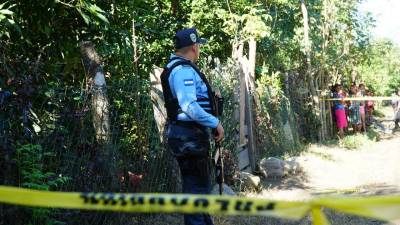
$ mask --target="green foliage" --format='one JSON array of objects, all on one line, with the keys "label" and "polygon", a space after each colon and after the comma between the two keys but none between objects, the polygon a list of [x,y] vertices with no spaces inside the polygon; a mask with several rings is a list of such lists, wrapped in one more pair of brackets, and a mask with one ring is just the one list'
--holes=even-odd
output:
[{"label": "green foliage", "polygon": [[385,113],[383,112],[379,109],[374,109],[373,114],[374,117],[383,118],[385,117]]},{"label": "green foliage", "polygon": [[261,104],[257,110],[258,114],[257,118],[259,145],[262,149],[262,156],[269,156],[271,155],[276,156],[282,155],[286,153],[293,154],[300,149],[299,137],[297,131],[295,119],[292,111],[291,110],[290,102],[285,93],[283,87],[280,74],[278,73],[273,73],[269,76],[266,70],[262,72],[265,73],[257,82],[257,93]]},{"label": "green foliage", "polygon": [[15,4],[6,4],[9,2],[5,2],[1,4],[0,5],[0,38],[4,37],[2,36],[8,36],[6,37],[10,38],[10,32],[9,30],[13,28],[19,31],[20,31],[20,29],[16,24],[13,18],[14,12],[12,11]]},{"label": "green foliage", "polygon": [[[60,188],[60,186],[65,184],[72,179],[66,176],[57,175],[53,172],[46,172],[46,163],[54,159],[54,153],[51,151],[43,150],[41,145],[26,144],[21,146],[17,148],[16,153],[16,157],[15,159],[19,173],[19,182],[22,187],[43,190],[48,190],[52,188]],[[42,224],[47,225],[56,224],[57,221],[51,218],[52,211],[48,209],[33,208],[26,211],[31,214],[29,221],[26,221],[26,224]]]},{"label": "green foliage", "polygon": [[373,21],[370,16],[360,14],[357,8],[360,2],[354,1],[323,0],[325,1],[313,1],[313,3],[308,5],[310,13],[310,24],[313,55],[312,63],[317,72],[316,78],[319,79],[327,79],[329,82],[319,82],[320,89],[326,89],[329,84],[340,83],[350,83],[352,80],[351,73],[354,67],[358,65],[366,57],[366,49],[371,38],[371,29],[373,25]]},{"label": "green foliage", "polygon": [[[119,154],[117,167],[124,171],[145,174],[140,191],[169,191],[167,183],[174,179],[167,172],[165,152],[160,143],[153,117],[149,75],[154,65],[163,66],[173,49],[172,37],[177,29],[194,26],[209,40],[209,44],[202,47],[201,64],[225,98],[225,114],[222,119],[226,132],[224,148],[233,152],[237,147],[238,118],[235,112],[238,107],[235,93],[238,83],[236,76],[237,63],[230,59],[232,45],[254,37],[257,41],[256,77],[257,89],[253,96],[259,97],[261,103],[257,110],[257,142],[264,156],[292,154],[301,147],[300,141],[316,140],[319,123],[312,111],[311,99],[304,75],[306,70],[303,24],[299,1],[289,0],[256,1],[244,0],[217,1],[201,0],[196,1],[188,0],[173,1],[159,0],[115,1],[83,0],[62,1],[44,0],[10,0],[0,4],[0,91],[6,90],[12,93],[12,100],[1,100],[0,147],[8,149],[0,157],[0,162],[8,162],[3,172],[5,182],[35,189],[100,190],[107,191],[109,187],[99,181],[107,165],[99,156],[108,148],[112,148]],[[309,15],[312,75],[322,91],[326,90],[328,82],[349,81],[352,68],[357,68],[361,78],[377,93],[388,93],[399,87],[398,47],[386,42],[369,43],[372,17],[359,15],[356,8],[358,1],[320,0],[305,1]],[[78,43],[88,40],[94,42],[104,65],[110,109],[112,140],[109,146],[101,146],[95,140],[91,114],[91,94],[87,86],[87,77],[83,69]],[[51,224],[53,212],[36,208],[24,217],[27,224]],[[74,217],[81,224],[93,224],[91,219],[99,217],[93,213],[93,217],[78,216]],[[288,120],[294,143],[287,141]],[[125,182],[121,187],[121,191],[130,191]],[[15,169],[10,161],[10,157],[17,162]],[[349,139],[349,146],[356,141]],[[220,62],[210,58],[220,58]],[[60,177],[55,174],[67,174]]]},{"label": "green foliage", "polygon": [[[190,13],[189,20],[186,27],[196,27],[209,39],[209,43],[204,47],[205,53],[219,58],[224,62],[231,54],[231,44],[247,40],[251,37],[254,37],[257,41],[267,37],[270,33],[270,28],[269,24],[272,19],[262,5],[251,3],[247,1],[236,1],[231,4],[227,4],[223,2],[202,0],[197,1],[193,1],[190,6],[192,10]],[[208,7],[204,7],[204,5],[208,5]]]},{"label": "green foliage", "polygon": [[[106,23],[109,23],[108,19],[105,16],[105,11],[100,8],[96,5],[89,2],[83,1],[78,1],[76,5],[75,6],[76,10],[77,10],[84,20],[86,24],[90,24],[90,23],[94,22],[87,13],[91,13],[89,14],[91,15]],[[61,3],[63,3],[61,1],[57,0],[55,1]],[[85,12],[86,10],[86,14]]]},{"label": "green foliage", "polygon": [[374,142],[379,141],[381,140],[381,136],[380,135],[376,130],[372,129],[368,129],[366,134],[369,140],[374,141]]},{"label": "green foliage", "polygon": [[379,40],[372,43],[368,48],[368,57],[363,63],[359,65],[358,69],[360,77],[373,92],[378,96],[389,96],[393,93],[400,88],[400,48],[388,40]]},{"label": "green foliage", "polygon": [[236,90],[239,84],[238,80],[235,77],[235,71],[237,70],[237,66],[233,60],[229,59],[223,64],[220,63],[219,59],[212,60],[210,56],[210,58],[206,60],[208,61],[207,65],[209,65],[213,62],[215,65],[215,69],[207,68],[206,70],[209,77],[212,82],[212,85],[220,91],[224,99],[224,103],[223,116],[220,118],[225,130],[225,139],[223,143],[223,148],[228,150],[234,153],[237,148],[238,139],[237,138],[237,132],[239,129],[239,123],[238,112],[237,110],[239,106],[237,96],[235,96]]},{"label": "green foliage", "polygon": [[43,190],[48,190],[51,188],[56,188],[60,185],[64,184],[71,179],[71,178],[60,175],[58,176],[52,172],[45,172],[45,163],[50,160],[56,155],[51,151],[47,151],[43,150],[41,145],[37,145],[27,144],[19,147],[16,151],[16,161],[20,176],[20,182],[21,186],[28,188]]},{"label": "green foliage", "polygon": [[357,149],[364,148],[371,144],[371,143],[375,142],[379,140],[379,134],[372,130],[366,134],[358,134],[345,136],[343,140],[342,141],[342,146],[348,149]]}]

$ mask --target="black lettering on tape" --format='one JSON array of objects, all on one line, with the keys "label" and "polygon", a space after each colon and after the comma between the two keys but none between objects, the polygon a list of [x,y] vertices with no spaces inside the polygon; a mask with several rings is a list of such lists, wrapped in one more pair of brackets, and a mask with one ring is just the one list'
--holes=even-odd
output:
[{"label": "black lettering on tape", "polygon": [[89,201],[89,193],[81,193],[80,195],[80,199],[81,197],[84,201],[84,203],[88,203]]},{"label": "black lettering on tape", "polygon": [[239,200],[236,202],[235,209],[237,211],[245,211],[249,212],[251,211],[251,207],[253,204],[253,202],[243,202]]},{"label": "black lettering on tape", "polygon": [[102,194],[100,197],[101,200],[103,200],[103,204],[106,205],[116,205],[117,203],[116,198],[115,200],[115,195],[112,193],[104,193],[106,194]]},{"label": "black lettering on tape", "polygon": [[90,193],[89,195],[90,203],[93,204],[99,204],[99,200],[97,198],[95,193]]},{"label": "black lettering on tape", "polygon": [[275,203],[269,203],[267,206],[267,210],[274,210],[275,206]]},{"label": "black lettering on tape", "polygon": [[94,204],[98,204],[99,202],[100,201],[96,198],[96,194],[94,193],[81,193],[80,196],[84,201],[84,203]]},{"label": "black lettering on tape", "polygon": [[149,202],[150,204],[154,204],[163,205],[165,204],[165,199],[162,197],[150,197]]},{"label": "black lettering on tape", "polygon": [[216,202],[221,204],[221,206],[220,210],[223,211],[227,211],[229,203],[229,201],[227,200],[223,200],[217,199]]},{"label": "black lettering on tape", "polygon": [[184,197],[186,198],[179,199],[175,197],[174,196],[171,200],[171,203],[176,206],[183,206],[188,204],[188,198]]},{"label": "black lettering on tape", "polygon": [[119,199],[121,205],[123,206],[127,205],[126,196],[124,194],[120,194]]},{"label": "black lettering on tape", "polygon": [[257,206],[256,209],[258,211],[266,211],[273,210],[275,209],[275,205],[277,205],[273,202],[269,203],[265,206]]},{"label": "black lettering on tape", "polygon": [[144,203],[144,197],[142,196],[132,196],[130,199],[130,201],[132,205],[136,205],[138,204],[143,205]]},{"label": "black lettering on tape", "polygon": [[208,207],[209,203],[208,199],[202,198],[197,198],[199,199],[195,199],[194,204],[195,207],[200,207],[201,204],[203,208],[204,208]]}]

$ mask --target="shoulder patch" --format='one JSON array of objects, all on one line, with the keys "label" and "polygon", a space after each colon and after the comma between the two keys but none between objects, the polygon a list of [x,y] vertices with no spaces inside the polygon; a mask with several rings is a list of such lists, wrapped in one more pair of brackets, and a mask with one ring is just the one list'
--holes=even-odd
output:
[{"label": "shoulder patch", "polygon": [[190,86],[194,85],[194,83],[193,79],[184,79],[184,85],[186,86]]}]

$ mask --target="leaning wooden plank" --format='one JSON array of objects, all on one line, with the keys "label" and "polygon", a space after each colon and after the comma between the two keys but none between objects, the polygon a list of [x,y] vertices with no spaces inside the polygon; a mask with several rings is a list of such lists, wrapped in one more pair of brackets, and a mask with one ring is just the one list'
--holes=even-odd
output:
[{"label": "leaning wooden plank", "polygon": [[163,142],[164,131],[166,120],[166,111],[164,105],[164,100],[162,90],[161,81],[160,76],[162,72],[162,68],[154,67],[153,69],[153,73],[150,74],[151,88],[151,98],[153,105],[154,118],[156,122],[157,128],[159,132],[160,136],[160,141]]}]

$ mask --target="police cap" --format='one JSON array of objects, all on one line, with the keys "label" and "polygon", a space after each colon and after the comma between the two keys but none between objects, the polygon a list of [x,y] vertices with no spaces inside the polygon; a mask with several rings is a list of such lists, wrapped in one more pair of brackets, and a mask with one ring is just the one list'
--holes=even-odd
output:
[{"label": "police cap", "polygon": [[207,40],[199,37],[196,29],[194,28],[187,28],[189,29],[184,29],[177,31],[173,39],[174,41],[174,45],[175,49],[180,49],[197,43],[198,44],[203,44],[207,43]]}]

